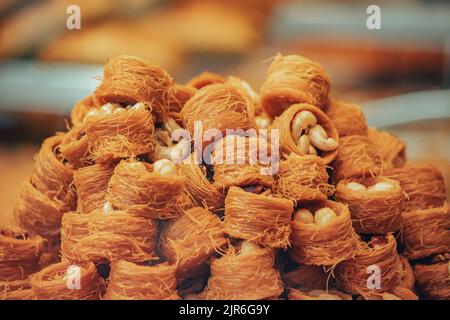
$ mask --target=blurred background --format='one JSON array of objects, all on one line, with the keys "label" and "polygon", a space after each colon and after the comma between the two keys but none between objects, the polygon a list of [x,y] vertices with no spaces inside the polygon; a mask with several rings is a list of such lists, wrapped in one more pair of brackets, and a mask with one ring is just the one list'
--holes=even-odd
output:
[{"label": "blurred background", "polygon": [[[448,185],[450,177],[450,1],[412,0],[386,1],[347,0],[343,1],[303,0],[102,0],[97,1],[85,0],[0,0],[0,223],[7,219],[22,180],[30,173],[34,154],[38,149],[42,139],[66,128],[66,120],[74,102],[90,94],[98,82],[95,77],[102,74],[102,66],[108,57],[124,54],[140,56],[167,69],[181,83],[204,70],[242,77],[257,89],[261,85],[268,64],[267,60],[278,52],[300,54],[321,63],[332,77],[332,96],[363,105],[370,125],[389,130],[408,143],[408,159],[438,164],[445,173]],[[381,10],[381,30],[369,30],[366,25],[367,6],[377,4]],[[81,30],[66,29],[67,6],[77,4],[81,10]]]}]

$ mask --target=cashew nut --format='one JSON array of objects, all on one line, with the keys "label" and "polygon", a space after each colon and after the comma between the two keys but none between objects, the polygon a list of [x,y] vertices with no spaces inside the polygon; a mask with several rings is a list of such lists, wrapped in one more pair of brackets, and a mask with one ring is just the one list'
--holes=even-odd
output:
[{"label": "cashew nut", "polygon": [[317,151],[311,144],[308,148],[308,154],[313,155],[317,155]]},{"label": "cashew nut", "polygon": [[127,106],[127,109],[134,110],[132,111],[145,110],[146,108],[146,107],[142,102],[138,102],[132,106]]},{"label": "cashew nut", "polygon": [[381,182],[379,182],[372,186],[368,187],[368,191],[380,192],[384,191],[388,191],[394,188],[394,186],[391,182],[385,181]]},{"label": "cashew nut", "polygon": [[316,125],[310,129],[308,135],[313,146],[323,151],[332,151],[338,148],[338,142],[334,139],[330,137],[327,137],[327,133],[323,127],[319,125]]},{"label": "cashew nut", "polygon": [[298,141],[303,131],[307,129],[309,127],[314,126],[317,124],[317,120],[315,116],[314,116],[312,112],[305,110],[303,110],[296,114],[294,118],[291,123],[291,134],[294,141]]},{"label": "cashew nut", "polygon": [[114,211],[110,202],[108,202],[108,201],[104,203],[103,208],[103,212],[106,213],[110,213]]},{"label": "cashew nut", "polygon": [[314,223],[314,219],[313,215],[310,210],[304,209],[300,209],[296,211],[294,215],[294,220],[299,221],[300,221],[306,224],[310,224]]},{"label": "cashew nut", "polygon": [[144,104],[140,102],[139,102],[132,106],[128,106],[125,108],[120,105],[121,104],[113,103],[107,103],[102,106],[98,108],[94,108],[90,110],[86,113],[84,117],[84,121],[91,117],[99,116],[104,115],[109,115],[121,113],[125,111],[126,109],[135,111],[138,110],[142,110],[146,108]]},{"label": "cashew nut", "polygon": [[143,163],[138,161],[136,161],[134,162],[128,163],[129,168],[136,170],[138,170],[144,173],[145,172],[147,172],[147,169]]},{"label": "cashew nut", "polygon": [[257,248],[258,250],[258,245],[254,244],[249,241],[243,241],[241,244],[240,250],[240,254],[244,254],[242,255],[248,254],[254,252]]},{"label": "cashew nut", "polygon": [[258,116],[256,117],[255,118],[255,124],[258,129],[265,129],[269,127],[271,123],[271,119],[265,116]]},{"label": "cashew nut", "polygon": [[165,121],[163,125],[163,129],[159,128],[155,129],[155,135],[158,140],[165,145],[157,144],[156,149],[149,157],[154,161],[162,159],[169,159],[174,161],[179,162],[185,159],[190,153],[191,149],[191,145],[189,141],[180,137],[176,145],[173,144],[173,134],[177,129],[182,129],[175,120],[169,117]]},{"label": "cashew nut", "polygon": [[337,218],[337,215],[331,208],[325,207],[316,211],[314,216],[314,220],[317,225],[325,225],[331,222]]},{"label": "cashew nut", "polygon": [[104,105],[100,108],[100,113],[103,115],[109,115],[113,113],[113,112],[116,108],[113,104],[109,103],[108,103]]},{"label": "cashew nut", "polygon": [[156,161],[153,165],[153,171],[161,175],[165,176],[169,175],[173,175],[177,173],[177,169],[174,163],[171,161],[167,159],[163,159]]},{"label": "cashew nut", "polygon": [[182,129],[178,124],[173,118],[167,117],[163,125],[163,127],[172,137],[173,132],[178,129]]},{"label": "cashew nut", "polygon": [[297,147],[299,148],[301,152],[305,154],[309,154],[310,148],[310,140],[307,135],[301,135],[297,143]]},{"label": "cashew nut", "polygon": [[365,185],[355,182],[351,181],[353,182],[349,182],[346,186],[348,186],[346,187],[354,191],[366,191],[367,189]]},{"label": "cashew nut", "polygon": [[84,121],[91,117],[93,117],[103,115],[109,115],[124,111],[124,108],[118,104],[112,103],[107,103],[105,104],[99,108],[94,108],[90,110],[86,113],[84,117]]},{"label": "cashew nut", "polygon": [[163,146],[157,143],[156,149],[153,154],[150,155],[150,158],[155,161],[162,159],[169,159],[176,162],[180,162],[186,158],[190,154],[191,150],[191,146],[190,142],[182,138],[176,145],[167,146]]}]

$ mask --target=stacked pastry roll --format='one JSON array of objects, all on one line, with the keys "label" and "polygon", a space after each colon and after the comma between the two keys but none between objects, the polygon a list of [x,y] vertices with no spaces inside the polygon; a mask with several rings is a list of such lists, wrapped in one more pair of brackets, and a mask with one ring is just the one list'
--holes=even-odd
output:
[{"label": "stacked pastry roll", "polygon": [[[176,122],[169,112],[179,112],[182,104],[192,92],[174,83],[166,71],[141,59],[128,56],[121,56],[108,61],[100,84],[93,94],[77,103],[71,114],[72,126],[66,134],[60,134],[45,141],[39,154],[30,180],[25,186],[15,210],[20,225],[25,229],[49,239],[55,237],[61,240],[60,262],[34,270],[29,285],[33,297],[37,299],[90,299],[109,298],[134,299],[177,298],[175,275],[176,265],[165,262],[157,256],[157,229],[162,220],[177,218],[193,205],[184,178],[170,157],[171,146],[162,147],[156,129],[169,134]],[[152,274],[161,279],[165,276],[175,285],[168,285],[168,291],[160,292],[161,284],[142,288],[140,276],[145,278]],[[127,270],[134,266],[135,286],[121,276],[123,264]]]},{"label": "stacked pastry roll", "polygon": [[66,160],[61,152],[62,142],[65,138],[67,134],[59,133],[54,136],[50,137],[45,140],[36,156],[35,161],[31,175],[23,184],[20,190],[20,194],[13,209],[14,216],[19,228],[27,232],[32,236],[40,236],[45,239],[43,251],[50,261],[58,259],[60,247],[60,234],[61,220],[64,213],[75,209],[77,196],[73,183],[73,175],[74,169]]},{"label": "stacked pastry roll", "polygon": [[44,245],[44,240],[39,236],[32,236],[20,229],[14,228],[0,228],[0,299],[28,299],[32,298],[32,292],[30,284],[30,276],[39,270],[40,258]]},{"label": "stacked pastry roll", "polygon": [[337,100],[330,96],[331,79],[321,65],[302,56],[277,54],[271,61],[259,92],[243,79],[205,72],[184,83],[176,83],[165,70],[139,58],[128,56],[114,57],[106,63],[100,83],[92,94],[76,103],[72,111],[70,129],[45,140],[37,156],[32,173],[23,185],[14,211],[18,227],[0,227],[0,299],[106,299],[115,300],[148,299],[168,300],[181,299],[403,300],[410,299],[449,299],[448,269],[450,245],[450,221],[442,174],[433,166],[406,162],[406,144],[389,133],[368,127],[364,114],[358,105]]}]

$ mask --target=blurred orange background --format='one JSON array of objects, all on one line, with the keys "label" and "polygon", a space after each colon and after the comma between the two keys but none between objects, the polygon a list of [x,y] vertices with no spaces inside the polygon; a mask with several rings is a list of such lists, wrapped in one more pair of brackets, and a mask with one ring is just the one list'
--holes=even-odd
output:
[{"label": "blurred orange background", "polygon": [[[450,2],[409,0],[391,1],[376,1],[381,8],[382,30],[368,30],[365,23],[368,16],[365,9],[373,1],[355,0],[338,1],[238,0],[219,1],[183,0],[164,1],[156,0],[107,0],[101,1],[79,0],[49,0],[41,1],[19,0],[5,0],[0,2],[0,189],[0,223],[11,222],[10,212],[22,180],[29,175],[34,156],[43,138],[66,127],[65,120],[74,102],[92,90],[93,78],[101,73],[101,67],[108,58],[121,54],[137,55],[165,68],[174,76],[177,82],[184,82],[201,71],[208,70],[245,79],[255,88],[259,88],[264,78],[268,59],[278,52],[300,54],[321,63],[332,77],[332,94],[340,99],[376,108],[393,116],[387,124],[374,112],[368,113],[369,121],[389,130],[407,142],[409,159],[435,163],[443,170],[449,186],[450,178],[450,102],[450,98]],[[79,5],[81,12],[81,30],[66,30],[67,8],[69,4]],[[425,104],[413,103],[416,99],[395,100],[386,108],[380,99],[433,90]]]}]

